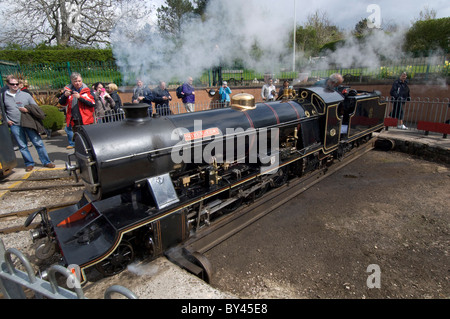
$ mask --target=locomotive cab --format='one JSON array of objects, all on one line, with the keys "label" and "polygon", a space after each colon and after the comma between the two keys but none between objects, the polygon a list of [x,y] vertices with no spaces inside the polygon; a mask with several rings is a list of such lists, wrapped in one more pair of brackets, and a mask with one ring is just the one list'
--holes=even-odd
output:
[{"label": "locomotive cab", "polygon": [[300,89],[298,102],[304,105],[310,104],[312,108],[311,111],[313,114],[317,113],[322,116],[320,122],[320,128],[324,149],[324,153],[327,153],[336,148],[340,140],[340,136],[342,121],[342,119],[339,115],[338,109],[344,100],[343,95],[336,91],[321,87],[312,87]]},{"label": "locomotive cab", "polygon": [[349,139],[353,139],[358,138],[369,131],[373,131],[375,128],[382,129],[386,107],[386,103],[382,103],[380,100],[381,93],[378,91],[371,92],[360,90],[348,89],[344,89],[343,92],[345,99],[342,104],[341,109],[343,120],[343,125],[347,125],[348,129],[346,133]]}]

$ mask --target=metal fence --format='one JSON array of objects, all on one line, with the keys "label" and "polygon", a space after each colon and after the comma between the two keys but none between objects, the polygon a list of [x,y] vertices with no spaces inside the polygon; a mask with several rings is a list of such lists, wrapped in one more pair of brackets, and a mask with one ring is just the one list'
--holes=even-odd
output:
[{"label": "metal fence", "polygon": [[[301,80],[324,78],[335,72],[342,74],[347,82],[364,82],[383,79],[395,79],[402,71],[406,71],[410,79],[427,79],[450,76],[450,64],[445,55],[440,56],[404,59],[396,61],[382,61],[381,66],[371,67],[361,67],[357,66],[345,67],[334,64],[329,64],[325,61],[305,64],[297,72],[281,69],[270,72],[260,72],[238,66],[217,67],[204,70],[201,75],[194,79],[194,85],[208,87],[215,86],[222,81],[228,81],[230,86],[250,86],[264,82],[270,77],[280,81],[297,79]],[[134,85],[135,83],[125,83],[123,75],[121,71],[114,61],[100,62],[73,62],[38,64],[21,64],[4,61],[0,61],[0,85],[4,85],[3,81],[8,74],[17,74],[24,78],[28,81],[30,90],[57,90],[63,88],[69,81],[70,74],[75,71],[82,74],[84,82],[91,85],[97,82],[114,83],[120,86]],[[180,85],[185,79],[173,79],[165,81],[172,86]],[[129,74],[127,78],[133,78]],[[147,84],[158,84],[156,82]]]},{"label": "metal fence", "polygon": [[[152,116],[164,116],[182,114],[190,111],[185,107],[183,103],[179,102],[172,102],[167,105],[156,105],[152,102]],[[112,111],[106,115],[99,117],[101,116],[94,115],[95,123],[102,123],[120,121],[125,118],[125,113],[121,109],[117,111]],[[218,100],[212,100],[214,101],[203,103],[195,103],[195,106],[193,107],[193,111],[198,112],[227,107],[230,106]],[[256,103],[262,102],[262,99],[258,96],[254,98]]]},{"label": "metal fence", "polygon": [[309,76],[321,78],[327,77],[333,73],[338,73],[342,74],[346,82],[366,82],[371,80],[396,79],[403,71],[407,72],[409,79],[422,80],[429,80],[435,78],[444,78],[450,76],[450,64],[445,55],[438,56],[411,58],[406,58],[395,61],[381,61],[379,67],[344,67],[337,65],[320,70],[312,67]]},{"label": "metal fence", "polygon": [[[447,123],[450,119],[450,99],[446,98],[442,100],[426,98],[416,98],[409,101],[405,101],[402,105],[403,123],[409,130],[417,130],[417,123],[420,121],[425,121],[437,123]],[[153,116],[161,116],[182,114],[188,112],[182,103],[176,102],[163,107],[153,107]],[[219,101],[212,101],[214,102],[201,104],[199,103],[195,104],[195,112],[199,112],[218,108],[227,107]],[[110,114],[101,118],[96,117],[96,122],[110,122],[123,120],[125,116],[122,110],[118,112]],[[387,103],[385,118],[395,117],[394,110],[394,101],[389,97],[382,97],[381,100]]]},{"label": "metal fence", "polygon": [[[33,298],[40,299],[46,298],[51,299],[85,299],[84,293],[76,276],[67,268],[57,265],[51,266],[48,271],[48,281],[37,277],[31,264],[24,254],[14,248],[5,249],[4,242],[0,239],[0,289],[5,299],[29,299]],[[124,296],[129,299],[137,299],[136,295],[126,288],[118,285],[114,285],[105,290],[104,299],[111,299],[112,294],[116,293]],[[67,289],[60,286],[57,279],[57,274],[62,275],[74,290]],[[13,259],[17,258],[21,265],[26,271],[18,270]]]},{"label": "metal fence", "polygon": [[[426,98],[422,99],[416,98],[409,101],[405,101],[401,106],[403,124],[410,130],[417,130],[417,125],[419,121],[423,121],[437,123],[447,123],[450,119],[450,99],[446,98],[442,100]],[[390,98],[383,98],[387,105],[385,118],[398,118],[396,111],[394,108],[395,101]]]}]

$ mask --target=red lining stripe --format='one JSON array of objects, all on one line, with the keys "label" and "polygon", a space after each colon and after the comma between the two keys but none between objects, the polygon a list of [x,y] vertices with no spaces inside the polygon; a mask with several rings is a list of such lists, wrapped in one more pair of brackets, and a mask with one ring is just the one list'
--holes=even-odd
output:
[{"label": "red lining stripe", "polygon": [[300,119],[300,116],[297,110],[294,105],[293,105],[289,102],[286,103],[291,106],[293,108],[297,115],[297,119]]},{"label": "red lining stripe", "polygon": [[263,103],[270,108],[274,114],[277,120],[277,124],[280,124],[280,121],[278,115],[274,109],[269,105],[267,103]]},{"label": "red lining stripe", "polygon": [[247,112],[244,111],[243,113],[245,114],[248,120],[251,127],[254,128],[255,128],[253,123],[250,117],[247,113]]},{"label": "red lining stripe", "polygon": [[[300,116],[297,110],[294,105],[293,105],[289,102],[286,103],[291,106],[293,108],[297,115],[297,119],[300,119]],[[297,130],[300,131],[301,124],[299,123],[297,127]]]}]

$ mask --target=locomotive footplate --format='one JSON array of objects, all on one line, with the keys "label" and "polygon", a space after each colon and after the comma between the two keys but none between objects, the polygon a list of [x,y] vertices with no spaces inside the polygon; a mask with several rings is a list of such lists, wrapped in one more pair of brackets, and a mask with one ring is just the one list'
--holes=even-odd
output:
[{"label": "locomotive footplate", "polygon": [[[118,267],[126,267],[128,262],[126,254],[135,256],[134,250],[135,244],[145,248],[148,255],[161,255],[167,248],[184,240],[187,236],[186,218],[184,212],[168,207],[164,210],[151,209],[146,205],[122,195],[118,195],[104,200],[91,202],[84,198],[77,204],[48,213],[48,222],[54,234],[57,239],[65,265],[78,265],[83,272],[79,282],[84,282],[86,278],[85,269],[95,265],[98,270],[109,275],[115,274],[115,270],[107,269],[100,270],[105,264],[118,263]],[[129,241],[133,240],[133,246]],[[125,250],[125,254],[120,252]]]},{"label": "locomotive footplate", "polygon": [[49,214],[55,234],[58,239],[62,253],[67,264],[76,264],[80,266],[92,261],[105,255],[111,250],[120,239],[119,234],[123,227],[130,225],[130,221],[137,222],[148,217],[147,208],[142,205],[137,206],[130,203],[123,204],[119,195],[105,200],[95,202],[91,202],[79,208],[79,204],[66,208],[48,213]]}]

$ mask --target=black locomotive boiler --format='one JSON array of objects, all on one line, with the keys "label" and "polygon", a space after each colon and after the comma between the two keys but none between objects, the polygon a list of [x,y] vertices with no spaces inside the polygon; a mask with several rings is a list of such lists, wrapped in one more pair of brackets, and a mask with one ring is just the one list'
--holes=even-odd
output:
[{"label": "black locomotive boiler", "polygon": [[233,96],[232,107],[163,117],[147,117],[147,105],[125,105],[126,121],[83,126],[75,136],[75,152],[68,157],[67,169],[81,179],[85,185],[84,195],[78,204],[52,212],[38,210],[26,220],[27,225],[40,213],[42,220],[40,229],[33,231],[33,238],[43,241],[35,253],[39,258],[47,258],[56,250],[60,251],[64,265],[77,265],[81,270],[81,282],[85,281],[87,269],[96,269],[105,275],[112,275],[121,271],[139,255],[151,258],[159,256],[172,247],[178,245],[225,213],[231,213],[245,198],[262,196],[268,188],[281,186],[293,175],[299,176],[343,155],[354,144],[366,139],[374,132],[382,130],[386,104],[381,102],[378,93],[352,90],[346,94],[319,87],[299,88],[296,98],[256,104],[252,95],[240,94]]}]

